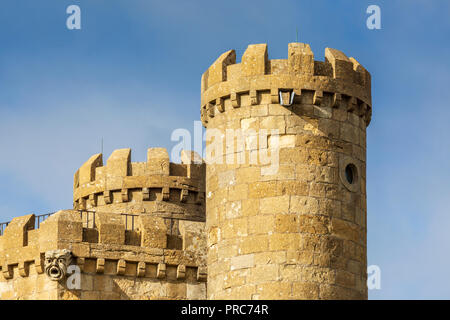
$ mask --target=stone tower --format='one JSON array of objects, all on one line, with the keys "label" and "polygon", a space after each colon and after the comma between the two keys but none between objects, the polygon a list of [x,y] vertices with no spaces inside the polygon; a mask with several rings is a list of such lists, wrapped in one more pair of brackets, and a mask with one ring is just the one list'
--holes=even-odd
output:
[{"label": "stone tower", "polygon": [[[43,216],[28,215],[15,218],[0,230],[0,299],[83,299],[107,300],[112,299],[206,299],[206,242],[204,230],[205,211],[204,178],[205,165],[194,160],[199,157],[193,153],[182,151],[180,164],[171,163],[165,148],[149,148],[147,162],[131,162],[131,149],[115,150],[103,166],[102,154],[93,155],[76,173],[74,179],[74,208]],[[69,275],[74,276],[79,269],[79,286],[72,285]]]},{"label": "stone tower", "polygon": [[[201,103],[201,119],[208,132],[207,150],[213,150],[207,159],[206,180],[206,217],[208,277],[207,294],[209,299],[367,299],[366,270],[366,129],[371,117],[371,75],[354,59],[337,50],[329,48],[325,49],[325,61],[316,61],[309,45],[300,43],[290,43],[286,60],[268,60],[267,44],[250,45],[243,55],[241,63],[237,63],[234,49],[222,54],[202,76]],[[270,153],[277,171],[267,170],[269,165],[263,158]],[[230,140],[237,143],[217,142],[230,134],[226,129],[235,129]],[[238,140],[245,143],[243,148],[238,148]]]},{"label": "stone tower", "polygon": [[93,155],[76,173],[74,177],[74,208],[80,210],[97,211],[134,214],[153,213],[157,212],[159,216],[198,220],[204,221],[205,210],[204,201],[204,187],[205,165],[201,163],[201,157],[193,152],[182,150],[181,155],[182,164],[170,163],[168,151],[164,148],[148,148],[147,153],[147,162],[131,162],[131,149],[118,149],[113,152],[103,167],[102,154]]},{"label": "stone tower", "polygon": [[[115,150],[104,165],[102,154],[94,155],[78,169],[74,178],[73,209],[39,216],[29,214],[0,225],[0,299],[330,299],[366,299],[366,129],[371,117],[371,76],[357,61],[334,49],[325,49],[325,62],[316,61],[308,44],[290,43],[287,60],[269,60],[266,44],[250,45],[238,64],[234,50],[222,54],[202,76],[201,119],[207,130],[206,156],[203,160],[196,153],[181,151],[181,163],[171,163],[166,148],[149,148],[146,162],[131,162],[131,149]],[[72,287],[68,282],[75,273],[79,278],[79,286]]]}]

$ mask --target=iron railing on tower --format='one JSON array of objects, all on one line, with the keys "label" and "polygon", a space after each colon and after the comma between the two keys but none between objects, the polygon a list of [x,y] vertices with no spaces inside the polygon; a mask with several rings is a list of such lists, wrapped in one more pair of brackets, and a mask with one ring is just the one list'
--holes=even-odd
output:
[{"label": "iron railing on tower", "polygon": [[[86,228],[90,229],[95,228],[97,227],[96,222],[96,211],[82,210],[77,210],[80,212],[80,216],[83,223],[83,227]],[[136,225],[135,221],[137,216],[139,215],[136,214],[122,213],[118,214],[123,218],[125,226],[125,230],[132,231],[136,230]]]},{"label": "iron railing on tower", "polygon": [[[55,213],[56,212],[52,212],[48,213],[39,215],[35,215],[35,224],[34,228],[37,229],[39,228],[41,223],[49,217]],[[0,236],[2,236],[3,235],[6,228],[8,226],[11,221],[7,221],[9,222],[4,222],[0,223]]]},{"label": "iron railing on tower", "polygon": [[[82,210],[78,210],[80,214],[81,221],[83,222],[83,228],[96,228],[96,211]],[[137,214],[121,213],[120,214],[123,218],[125,226],[125,230],[133,231],[136,230],[136,220]],[[35,229],[39,229],[42,222],[55,213],[56,212],[45,213],[47,214],[35,215]],[[4,234],[4,231],[9,224],[11,222],[9,221],[0,223],[0,236]],[[177,219],[175,218],[165,217],[165,219]],[[177,220],[183,220],[185,219],[179,218]]]}]

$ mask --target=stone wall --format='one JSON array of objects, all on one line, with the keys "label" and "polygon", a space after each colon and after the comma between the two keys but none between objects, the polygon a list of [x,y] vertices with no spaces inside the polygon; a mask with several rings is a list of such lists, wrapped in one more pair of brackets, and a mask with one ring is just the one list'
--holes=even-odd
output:
[{"label": "stone wall", "polygon": [[[179,222],[181,245],[179,249],[168,249],[170,233],[163,218],[145,214],[135,217],[136,228],[128,231],[124,222],[118,214],[95,212],[95,224],[89,227],[84,227],[81,212],[73,210],[67,210],[56,213],[48,218],[36,229],[34,215],[15,218],[9,224],[0,238],[0,262],[2,274],[0,281],[0,299],[204,299],[206,295],[206,269],[204,223],[184,220]],[[67,269],[67,275],[60,279],[51,279],[54,275],[49,267],[51,257],[58,256],[55,252],[70,252],[71,259],[67,263],[66,267],[76,266],[80,272],[81,287],[74,287],[66,282],[75,270]]]}]

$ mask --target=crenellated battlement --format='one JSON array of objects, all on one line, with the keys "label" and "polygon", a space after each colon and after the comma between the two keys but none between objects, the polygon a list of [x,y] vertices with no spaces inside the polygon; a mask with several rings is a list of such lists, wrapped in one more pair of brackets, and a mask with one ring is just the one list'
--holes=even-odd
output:
[{"label": "crenellated battlement", "polygon": [[33,214],[15,218],[9,223],[0,239],[0,266],[3,278],[7,280],[19,277],[24,278],[32,274],[44,274],[44,254],[49,251],[63,249],[70,250],[72,257],[72,263],[78,265],[83,272],[90,273],[132,276],[166,279],[168,267],[176,270],[176,279],[181,280],[186,277],[186,267],[190,273],[196,273],[196,281],[206,281],[206,263],[205,256],[206,240],[202,222],[180,221],[180,234],[181,244],[176,248],[171,248],[169,243],[172,230],[164,218],[147,215],[135,216],[136,220],[133,228],[128,227],[125,221],[116,214],[97,212],[95,221],[91,224],[84,221],[83,214],[75,210],[63,210],[50,216],[35,229],[35,218]]},{"label": "crenellated battlement", "polygon": [[205,178],[205,166],[200,156],[192,151],[182,151],[181,156],[182,164],[170,163],[167,150],[163,148],[149,148],[147,155],[147,162],[131,162],[131,149],[123,149],[115,150],[103,166],[103,154],[97,154],[91,157],[76,173],[74,179],[74,209],[83,210],[100,210],[121,213],[160,213],[169,212],[175,216],[204,220]]},{"label": "crenellated battlement", "polygon": [[282,104],[283,93],[289,93],[288,97],[293,98],[290,104],[311,104],[324,107],[343,108],[365,118],[368,126],[371,116],[371,77],[368,71],[353,58],[349,58],[341,51],[329,48],[325,48],[325,61],[316,61],[309,45],[301,43],[290,43],[288,49],[288,59],[268,59],[267,44],[259,44],[249,45],[242,57],[241,63],[236,63],[236,55],[234,50],[227,51],[214,62],[202,76],[201,85],[201,119],[205,126],[210,118],[230,107],[235,108],[260,104],[263,99],[269,104]]}]

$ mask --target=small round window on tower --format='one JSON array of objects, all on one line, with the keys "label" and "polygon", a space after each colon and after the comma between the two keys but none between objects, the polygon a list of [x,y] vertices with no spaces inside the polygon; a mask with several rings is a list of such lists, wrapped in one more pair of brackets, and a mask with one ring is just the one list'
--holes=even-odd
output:
[{"label": "small round window on tower", "polygon": [[346,179],[349,184],[353,184],[356,181],[357,177],[357,170],[355,165],[353,164],[348,164],[345,169],[345,175]]},{"label": "small round window on tower", "polygon": [[361,170],[357,161],[350,157],[346,156],[342,156],[339,160],[339,178],[342,183],[349,191],[354,192],[360,192],[361,180],[360,174]]}]

